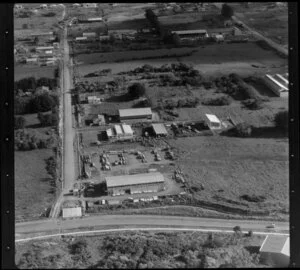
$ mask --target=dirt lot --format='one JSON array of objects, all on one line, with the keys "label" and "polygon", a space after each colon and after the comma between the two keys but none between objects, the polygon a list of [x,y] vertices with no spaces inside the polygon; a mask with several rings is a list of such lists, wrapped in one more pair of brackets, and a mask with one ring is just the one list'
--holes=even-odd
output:
[{"label": "dirt lot", "polygon": [[245,8],[242,4],[238,3],[231,4],[235,10],[235,15],[244,22],[250,27],[256,30],[262,34],[280,44],[287,46],[288,42],[288,10],[286,6],[271,7],[274,3],[257,3],[249,2],[249,8]]},{"label": "dirt lot", "polygon": [[47,208],[52,206],[55,198],[54,191],[50,184],[50,175],[48,175],[45,168],[46,164],[44,160],[53,155],[52,149],[43,149],[41,150],[35,150],[23,152],[19,151],[15,151],[15,214],[16,220],[24,218],[28,219],[30,218],[39,217],[42,212]]},{"label": "dirt lot", "polygon": [[[179,159],[175,162],[180,166],[187,177],[187,181],[194,186],[199,186],[203,184],[205,189],[196,193],[196,197],[203,200],[215,201],[222,200],[220,201],[232,200],[232,204],[246,203],[252,210],[257,209],[265,209],[274,211],[278,216],[288,211],[288,143],[287,139],[273,139],[269,138],[259,139],[248,139],[230,138],[219,136],[207,137],[179,138],[176,140],[170,140],[169,143],[178,150]],[[264,195],[267,200],[263,203],[248,203],[238,197],[244,194]],[[222,197],[220,199],[214,196]]]}]

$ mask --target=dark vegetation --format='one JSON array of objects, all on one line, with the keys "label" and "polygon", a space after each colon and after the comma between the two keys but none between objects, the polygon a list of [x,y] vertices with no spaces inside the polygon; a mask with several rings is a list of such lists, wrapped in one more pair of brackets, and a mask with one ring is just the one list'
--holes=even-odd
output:
[{"label": "dark vegetation", "polygon": [[59,121],[59,115],[57,109],[55,109],[57,108],[53,109],[51,113],[45,113],[39,112],[38,114],[38,118],[41,124],[41,126],[45,127],[48,126],[57,126]]},{"label": "dark vegetation", "polygon": [[274,120],[276,127],[277,127],[283,130],[287,130],[288,128],[288,111],[280,111],[282,112],[278,112],[275,116]]},{"label": "dark vegetation", "polygon": [[15,141],[15,150],[26,151],[30,150],[47,148],[51,148],[56,145],[57,140],[57,136],[54,131],[49,131],[46,133],[41,132],[35,129],[20,129],[15,131],[14,137]]},{"label": "dark vegetation", "polygon": [[[64,237],[59,244],[60,248],[56,250],[56,246],[43,246],[44,242],[38,242],[29,246],[22,250],[21,257],[17,264],[17,268],[49,268],[53,267],[72,268],[81,269],[85,268],[92,269],[132,269],[155,268],[161,269],[166,268],[222,268],[228,266],[237,268],[242,267],[259,267],[259,252],[253,252],[251,253],[247,250],[253,248],[254,239],[251,235],[245,236],[239,233],[229,234],[225,234],[175,233],[160,232],[154,233],[142,232],[144,233],[127,233],[88,237]],[[41,248],[48,249],[50,254],[41,258]],[[98,252],[93,252],[96,248]]]},{"label": "dark vegetation", "polygon": [[26,121],[24,117],[20,116],[15,116],[14,119],[14,128],[17,129],[23,129],[25,127]]},{"label": "dark vegetation", "polygon": [[222,6],[221,13],[222,16],[229,19],[234,15],[234,11],[232,7],[231,6],[227,4],[223,4]]},{"label": "dark vegetation", "polygon": [[41,16],[48,17],[52,17],[56,16],[56,13],[52,12],[49,12],[44,14]]},{"label": "dark vegetation", "polygon": [[135,83],[131,85],[128,88],[128,95],[129,95],[131,99],[136,99],[143,96],[145,93],[145,86],[139,83]]},{"label": "dark vegetation", "polygon": [[204,105],[219,106],[229,105],[231,102],[230,98],[226,95],[219,95],[221,96],[206,99],[202,101],[203,106]]},{"label": "dark vegetation", "polygon": [[[42,86],[48,86],[52,91],[56,86],[57,88],[57,79],[48,78],[44,77],[37,79],[34,77],[28,77],[15,82],[14,84],[14,88],[15,92],[19,90],[19,89],[23,91],[24,92],[35,92],[36,88]],[[57,68],[55,72],[56,73],[58,73]]]}]

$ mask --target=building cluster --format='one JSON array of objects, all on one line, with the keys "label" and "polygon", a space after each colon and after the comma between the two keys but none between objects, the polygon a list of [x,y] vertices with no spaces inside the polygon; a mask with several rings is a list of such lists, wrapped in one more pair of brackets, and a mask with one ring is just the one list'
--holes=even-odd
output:
[{"label": "building cluster", "polygon": [[24,45],[19,44],[14,46],[14,50],[15,58],[17,62],[25,63],[34,64],[42,66],[55,65],[58,59],[57,54],[57,50],[59,49],[59,45],[56,35],[52,32],[39,32],[35,33],[32,33],[27,41],[30,45],[31,49]]},{"label": "building cluster", "polygon": [[106,132],[107,137],[110,141],[115,140],[128,140],[133,139],[134,135],[134,133],[130,125],[124,124],[120,124],[122,125],[114,125],[114,127],[112,128],[107,129]]}]

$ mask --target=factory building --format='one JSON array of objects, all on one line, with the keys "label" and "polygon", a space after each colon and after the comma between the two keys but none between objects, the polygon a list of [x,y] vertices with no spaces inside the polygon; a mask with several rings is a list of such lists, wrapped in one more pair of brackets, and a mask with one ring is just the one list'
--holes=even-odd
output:
[{"label": "factory building", "polygon": [[156,136],[167,136],[168,134],[168,133],[166,129],[164,124],[160,123],[158,124],[152,124],[152,128],[155,135]]},{"label": "factory building", "polygon": [[205,30],[183,30],[181,31],[172,31],[172,34],[176,34],[178,35],[180,39],[202,39],[207,38],[209,37],[207,31]]},{"label": "factory building", "polygon": [[289,236],[281,235],[267,235],[260,248],[260,258],[261,262],[266,264],[272,267],[281,268],[285,268],[289,266],[290,256],[290,241]]},{"label": "factory building", "polygon": [[[285,79],[282,75],[278,80],[278,75],[276,79],[275,76],[272,76],[268,74],[267,74],[263,77],[263,81],[265,84],[276,96],[281,97],[287,96],[288,94],[289,89],[288,88],[288,84],[287,79]],[[279,80],[280,78],[280,82]]]},{"label": "factory building", "polygon": [[114,125],[114,127],[107,130],[106,132],[108,139],[113,140],[111,139],[123,140],[132,139],[133,137],[133,131],[130,125],[124,124],[120,125]]},{"label": "factory building", "polygon": [[151,108],[147,107],[149,108],[143,108],[125,109],[120,109],[119,112],[119,117],[121,122],[128,121],[133,121],[137,120],[142,121],[147,121],[152,120],[152,112]]},{"label": "factory building", "polygon": [[163,190],[164,186],[164,178],[162,174],[158,172],[149,173],[130,175],[110,176],[106,178],[107,191],[109,195],[114,196],[122,195],[127,194],[144,193],[157,192]]}]

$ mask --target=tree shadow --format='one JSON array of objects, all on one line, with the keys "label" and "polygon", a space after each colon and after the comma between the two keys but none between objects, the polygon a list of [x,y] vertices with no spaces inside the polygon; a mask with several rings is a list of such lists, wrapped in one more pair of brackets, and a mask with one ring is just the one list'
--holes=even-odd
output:
[{"label": "tree shadow", "polygon": [[129,95],[127,94],[129,93],[125,93],[125,94],[113,96],[107,99],[106,98],[106,102],[127,102],[133,100],[131,96]]},{"label": "tree shadow", "polygon": [[276,127],[263,127],[255,128],[256,127],[252,128],[252,133],[251,137],[254,138],[288,138],[288,132],[287,130]]},{"label": "tree shadow", "polygon": [[258,254],[259,252],[260,246],[246,246],[245,248],[251,255],[254,254]]}]

